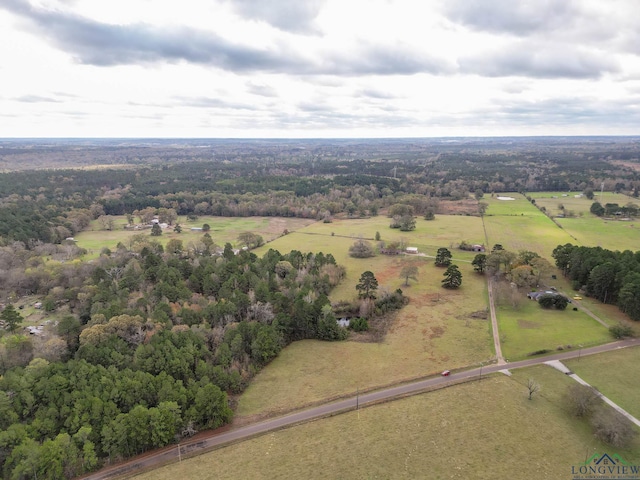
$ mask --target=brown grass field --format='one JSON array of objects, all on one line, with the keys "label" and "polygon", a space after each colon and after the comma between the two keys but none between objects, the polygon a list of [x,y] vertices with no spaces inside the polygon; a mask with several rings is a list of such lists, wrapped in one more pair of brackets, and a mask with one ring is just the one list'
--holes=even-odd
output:
[{"label": "brown grass field", "polygon": [[391,290],[400,287],[410,298],[410,303],[389,320],[391,324],[388,332],[381,343],[365,343],[354,341],[331,343],[310,340],[292,343],[254,379],[239,400],[238,416],[248,416],[278,413],[319,402],[324,399],[350,395],[358,389],[365,390],[433,374],[442,370],[477,364],[491,359],[494,354],[490,334],[490,322],[485,319],[472,318],[470,314],[487,309],[484,280],[473,272],[469,264],[459,264],[463,275],[463,287],[457,291],[447,291],[440,286],[443,270],[434,266],[431,259],[410,259],[421,264],[417,283],[412,281],[410,287],[404,287],[398,275],[404,258],[380,256],[365,266],[374,272],[381,285]]},{"label": "brown grass field", "polygon": [[[277,431],[205,454],[134,477],[140,480],[166,480],[178,478],[257,479],[305,478],[312,479],[359,478],[492,479],[570,479],[572,465],[578,465],[595,453],[618,453],[629,463],[640,464],[640,441],[636,440],[631,449],[614,451],[594,439],[587,423],[570,415],[564,405],[563,394],[574,381],[546,365],[514,371],[512,377],[496,374],[480,382],[468,383],[387,403]],[[541,385],[541,391],[528,401],[525,384],[530,377]]]},{"label": "brown grass field", "polygon": [[640,402],[638,402],[638,379],[640,379],[640,348],[628,348],[626,349],[571,360],[566,362],[567,366],[578,375],[620,406],[636,417],[640,419]]}]

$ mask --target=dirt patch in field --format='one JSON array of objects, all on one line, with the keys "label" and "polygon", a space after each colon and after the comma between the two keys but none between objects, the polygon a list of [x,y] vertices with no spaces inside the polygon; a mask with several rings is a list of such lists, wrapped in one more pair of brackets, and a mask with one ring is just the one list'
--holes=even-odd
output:
[{"label": "dirt patch in field", "polygon": [[276,217],[271,217],[265,230],[270,234],[279,236],[286,230],[292,232],[298,229],[302,228],[315,222],[317,220],[307,219],[292,219]]},{"label": "dirt patch in field", "polygon": [[525,329],[535,329],[540,328],[541,325],[539,323],[531,321],[519,319],[517,322],[519,327]]},{"label": "dirt patch in field", "polygon": [[430,294],[424,294],[419,296],[411,297],[410,301],[412,305],[418,308],[425,307],[430,307],[434,304],[447,299],[444,295],[437,293],[432,293]]},{"label": "dirt patch in field", "polygon": [[439,338],[443,336],[446,331],[445,327],[439,326],[432,326],[431,328],[430,326],[431,333],[429,336],[430,339]]},{"label": "dirt patch in field", "polygon": [[394,262],[393,264],[388,266],[383,270],[376,270],[375,276],[380,286],[388,284],[390,280],[399,278],[400,266],[400,262]]},{"label": "dirt patch in field", "polygon": [[461,199],[463,200],[451,201],[440,201],[438,208],[438,214],[455,215],[472,215],[476,216],[479,215],[478,208],[478,202],[473,199]]}]

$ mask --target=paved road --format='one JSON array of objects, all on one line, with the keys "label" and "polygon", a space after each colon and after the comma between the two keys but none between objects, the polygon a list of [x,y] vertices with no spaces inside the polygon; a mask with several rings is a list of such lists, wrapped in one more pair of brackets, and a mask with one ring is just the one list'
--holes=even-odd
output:
[{"label": "paved road", "polygon": [[153,467],[179,459],[179,455],[184,455],[252,437],[266,432],[355,409],[359,407],[420,392],[432,387],[449,385],[476,377],[505,369],[520,368],[540,364],[552,360],[561,360],[609,351],[621,348],[640,345],[640,338],[637,338],[553,355],[534,358],[506,364],[497,364],[456,372],[446,377],[439,376],[378,391],[363,394],[340,401],[326,404],[317,407],[246,426],[222,433],[213,433],[208,437],[167,448],[156,453],[147,454],[124,464],[105,469],[83,478],[94,480],[111,479],[127,475],[132,475],[141,469]]}]

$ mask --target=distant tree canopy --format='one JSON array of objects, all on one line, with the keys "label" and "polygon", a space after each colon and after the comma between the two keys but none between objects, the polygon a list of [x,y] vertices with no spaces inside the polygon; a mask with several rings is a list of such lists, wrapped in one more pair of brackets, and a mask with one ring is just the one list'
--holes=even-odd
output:
[{"label": "distant tree canopy", "polygon": [[[16,142],[2,151],[6,169],[52,168],[0,174],[0,237],[4,242],[21,241],[30,248],[34,240],[58,243],[87,227],[92,220],[127,214],[129,225],[138,211],[142,222],[148,224],[155,215],[161,223],[173,225],[179,216],[187,215],[192,221],[201,216],[278,216],[325,219],[341,214],[352,216],[374,215],[385,209],[391,217],[433,215],[448,200],[464,200],[472,194],[478,198],[494,191],[583,191],[588,198],[595,188],[594,178],[604,178],[605,188],[638,196],[640,181],[631,167],[613,163],[607,159],[637,158],[639,147],[629,141],[617,139],[613,144],[537,141],[506,145],[496,140],[470,146],[465,142],[447,146],[428,140],[407,143],[370,141],[349,146],[331,141],[303,141],[320,154],[312,164],[308,161],[309,148],[290,149],[281,145],[214,141],[198,148],[182,148],[171,145],[120,146],[106,142],[101,146],[79,146],[72,141],[53,147],[34,141]],[[636,204],[618,205],[603,205],[607,215],[637,216]],[[94,169],[74,169],[70,166],[96,164],[127,163],[126,168]],[[468,213],[484,215],[487,204],[481,202]],[[530,158],[536,158],[536,176],[531,175]],[[228,155],[234,162],[222,160]],[[559,169],[567,175],[556,175]]]}]

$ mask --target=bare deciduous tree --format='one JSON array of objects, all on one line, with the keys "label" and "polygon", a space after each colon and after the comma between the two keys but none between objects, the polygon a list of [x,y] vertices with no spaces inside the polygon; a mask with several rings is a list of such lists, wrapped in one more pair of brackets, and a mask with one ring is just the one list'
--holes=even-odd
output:
[{"label": "bare deciduous tree", "polygon": [[630,421],[621,414],[611,408],[604,406],[595,411],[591,421],[594,431],[594,435],[600,440],[617,448],[626,448],[632,441],[636,434]]},{"label": "bare deciduous tree", "polygon": [[534,379],[530,378],[529,378],[527,382],[528,395],[528,399],[531,400],[533,395],[538,392],[540,391],[541,386]]},{"label": "bare deciduous tree", "polygon": [[568,388],[566,395],[567,401],[571,410],[576,416],[581,417],[589,416],[602,402],[600,394],[592,387],[576,383]]}]

